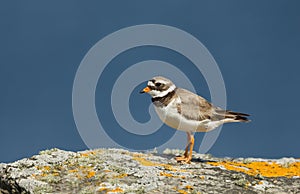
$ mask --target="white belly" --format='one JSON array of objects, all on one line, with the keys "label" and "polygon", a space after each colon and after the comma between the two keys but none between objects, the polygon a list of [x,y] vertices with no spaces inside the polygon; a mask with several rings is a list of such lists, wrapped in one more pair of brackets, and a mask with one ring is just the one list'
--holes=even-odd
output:
[{"label": "white belly", "polygon": [[184,131],[191,132],[207,132],[215,128],[221,124],[223,123],[219,121],[211,121],[207,119],[200,121],[193,120],[189,120],[184,117],[180,114],[178,113],[176,103],[174,99],[168,106],[164,107],[155,107],[155,109],[159,117],[164,123],[173,128]]}]

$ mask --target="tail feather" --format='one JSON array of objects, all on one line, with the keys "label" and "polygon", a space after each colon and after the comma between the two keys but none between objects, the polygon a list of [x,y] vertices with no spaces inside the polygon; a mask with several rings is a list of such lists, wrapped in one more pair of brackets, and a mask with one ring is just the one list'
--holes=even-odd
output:
[{"label": "tail feather", "polygon": [[243,113],[237,112],[235,112],[227,110],[226,113],[228,113],[234,115],[245,116],[249,116],[251,115]]},{"label": "tail feather", "polygon": [[249,122],[252,121],[247,118],[247,117],[251,115],[243,113],[238,112],[234,112],[229,110],[218,110],[218,112],[217,110],[218,114],[223,115],[224,118],[228,118],[234,120],[234,121],[243,122]]},{"label": "tail feather", "polygon": [[228,111],[226,111],[225,116],[225,118],[232,118],[234,120],[242,122],[250,122],[250,120],[246,117],[251,115],[243,113]]}]

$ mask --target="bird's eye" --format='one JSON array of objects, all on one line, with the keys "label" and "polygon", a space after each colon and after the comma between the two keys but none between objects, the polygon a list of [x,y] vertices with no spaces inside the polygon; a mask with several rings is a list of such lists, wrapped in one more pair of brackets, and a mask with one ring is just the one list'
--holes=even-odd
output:
[{"label": "bird's eye", "polygon": [[156,88],[157,87],[161,86],[161,83],[157,82],[159,83],[155,83]]}]

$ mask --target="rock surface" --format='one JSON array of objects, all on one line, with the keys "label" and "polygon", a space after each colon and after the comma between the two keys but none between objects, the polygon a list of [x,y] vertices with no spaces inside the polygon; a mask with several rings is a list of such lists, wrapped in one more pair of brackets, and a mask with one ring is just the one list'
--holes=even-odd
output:
[{"label": "rock surface", "polygon": [[7,164],[0,164],[0,193],[80,193],[84,194],[91,193],[199,193],[203,194],[208,193],[248,194],[263,193],[281,194],[286,193],[300,193],[300,159],[286,158],[275,160],[267,160],[251,158],[246,159],[240,158],[236,159],[228,158],[215,158],[206,154],[205,155],[194,153],[192,164],[179,164],[174,160],[174,156],[183,153],[178,150],[166,150],[163,154],[151,153],[143,153],[131,152],[119,149],[100,149],[89,151],[85,151],[76,153],[57,149],[43,151],[38,155]]}]

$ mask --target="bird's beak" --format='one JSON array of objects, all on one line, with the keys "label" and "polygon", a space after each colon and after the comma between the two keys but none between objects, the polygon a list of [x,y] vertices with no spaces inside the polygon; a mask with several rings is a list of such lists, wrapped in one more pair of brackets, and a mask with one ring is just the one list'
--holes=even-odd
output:
[{"label": "bird's beak", "polygon": [[151,91],[151,90],[148,86],[146,87],[142,90],[141,89],[140,93],[147,93]]}]

